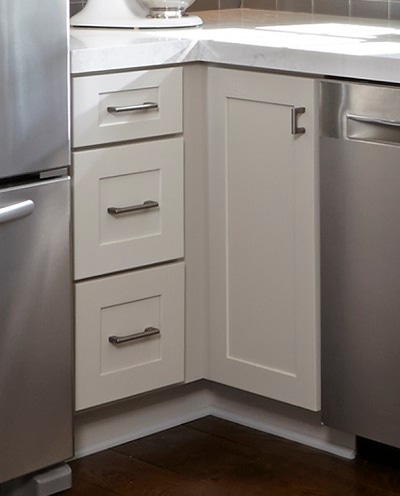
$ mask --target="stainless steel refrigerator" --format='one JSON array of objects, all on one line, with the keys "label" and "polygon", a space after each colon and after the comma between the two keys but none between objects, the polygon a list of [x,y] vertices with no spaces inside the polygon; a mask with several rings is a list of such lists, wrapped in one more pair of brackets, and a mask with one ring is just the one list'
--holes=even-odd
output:
[{"label": "stainless steel refrigerator", "polygon": [[72,419],[72,295],[70,261],[70,182],[68,166],[70,162],[69,141],[68,60],[68,4],[66,0],[0,0],[0,484],[15,478],[58,463],[73,455]]}]

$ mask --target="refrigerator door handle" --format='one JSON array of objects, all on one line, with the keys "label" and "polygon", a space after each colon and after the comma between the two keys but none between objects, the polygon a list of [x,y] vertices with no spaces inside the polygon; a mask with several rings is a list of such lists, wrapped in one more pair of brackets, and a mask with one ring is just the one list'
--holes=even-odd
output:
[{"label": "refrigerator door handle", "polygon": [[19,219],[25,217],[29,215],[33,212],[35,205],[32,200],[27,200],[21,202],[3,207],[0,207],[0,224]]}]

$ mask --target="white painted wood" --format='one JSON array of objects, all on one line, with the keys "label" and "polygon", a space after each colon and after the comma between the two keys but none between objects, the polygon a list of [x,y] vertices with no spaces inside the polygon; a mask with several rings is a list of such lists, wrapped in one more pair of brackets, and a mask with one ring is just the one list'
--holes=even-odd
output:
[{"label": "white painted wood", "polygon": [[[302,78],[255,73],[209,67],[209,108],[210,281],[210,378],[215,381],[317,411],[320,405],[319,358],[317,191],[316,85],[314,81]],[[306,106],[306,115],[299,117],[299,125],[307,128],[306,135],[291,135],[291,108]]]},{"label": "white painted wood", "polygon": [[208,219],[207,138],[206,92],[207,84],[207,66],[195,64],[184,67],[184,127],[185,149],[185,262],[186,271],[185,292],[186,297],[185,304],[185,383],[203,378],[207,375],[208,365]]},{"label": "white painted wood", "polygon": [[267,398],[214,383],[210,385],[211,403],[211,411],[213,415],[265,432],[331,453],[342,457],[351,459],[355,457],[355,435],[341,432],[326,426],[321,425],[321,417],[320,413],[301,408]]},{"label": "white painted wood", "polygon": [[210,393],[203,380],[191,384],[165,388],[154,392],[133,397],[126,400],[79,412],[75,417],[75,457],[81,457],[131,441],[205,416],[210,413]]},{"label": "white painted wood", "polygon": [[355,437],[320,425],[320,414],[262,397],[206,381],[199,381],[191,384],[169,388],[94,409],[81,412],[75,417],[75,457],[81,457],[108,448],[208,415],[213,415],[287,439],[298,442],[347,458],[355,458]]},{"label": "white painted wood", "polygon": [[[182,67],[155,69],[143,71],[85,76],[73,78],[73,104],[72,108],[73,128],[73,148],[113,142],[122,141],[182,132]],[[140,105],[146,102],[152,102],[158,104],[158,109],[153,109],[118,113],[111,113],[106,109],[113,106],[123,106]]]},{"label": "white painted wood", "polygon": [[[73,158],[75,280],[182,257],[184,251],[183,228],[183,137],[75,152]],[[116,216],[108,213],[108,207],[122,207],[141,204],[149,200],[158,202],[160,207]]]},{"label": "white painted wood", "polygon": [[[76,411],[148,391],[183,381],[184,377],[184,263],[178,263],[89,281],[76,284]],[[109,342],[109,336],[124,336],[141,332],[148,327],[160,328],[160,335],[146,338],[120,345],[114,345]]]}]

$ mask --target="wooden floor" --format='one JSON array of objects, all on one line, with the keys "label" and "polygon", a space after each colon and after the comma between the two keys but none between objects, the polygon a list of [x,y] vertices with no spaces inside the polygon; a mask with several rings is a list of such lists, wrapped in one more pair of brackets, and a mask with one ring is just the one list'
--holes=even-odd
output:
[{"label": "wooden floor", "polygon": [[71,462],[74,483],[71,490],[63,492],[61,496],[103,496],[107,495],[158,496],[360,496],[388,496],[400,495],[400,469],[362,459],[347,461],[326,453],[212,417],[207,417]]}]

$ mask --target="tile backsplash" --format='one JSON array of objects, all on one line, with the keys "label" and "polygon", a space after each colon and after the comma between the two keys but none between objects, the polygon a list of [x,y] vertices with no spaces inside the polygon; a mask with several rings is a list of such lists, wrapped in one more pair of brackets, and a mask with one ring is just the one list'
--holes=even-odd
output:
[{"label": "tile backsplash", "polygon": [[[343,16],[364,17],[383,19],[400,20],[400,0],[196,0],[190,10],[198,11],[241,7],[262,9],[321,14],[327,14]],[[79,11],[85,4],[87,0],[70,0],[70,10],[72,15]]]}]

